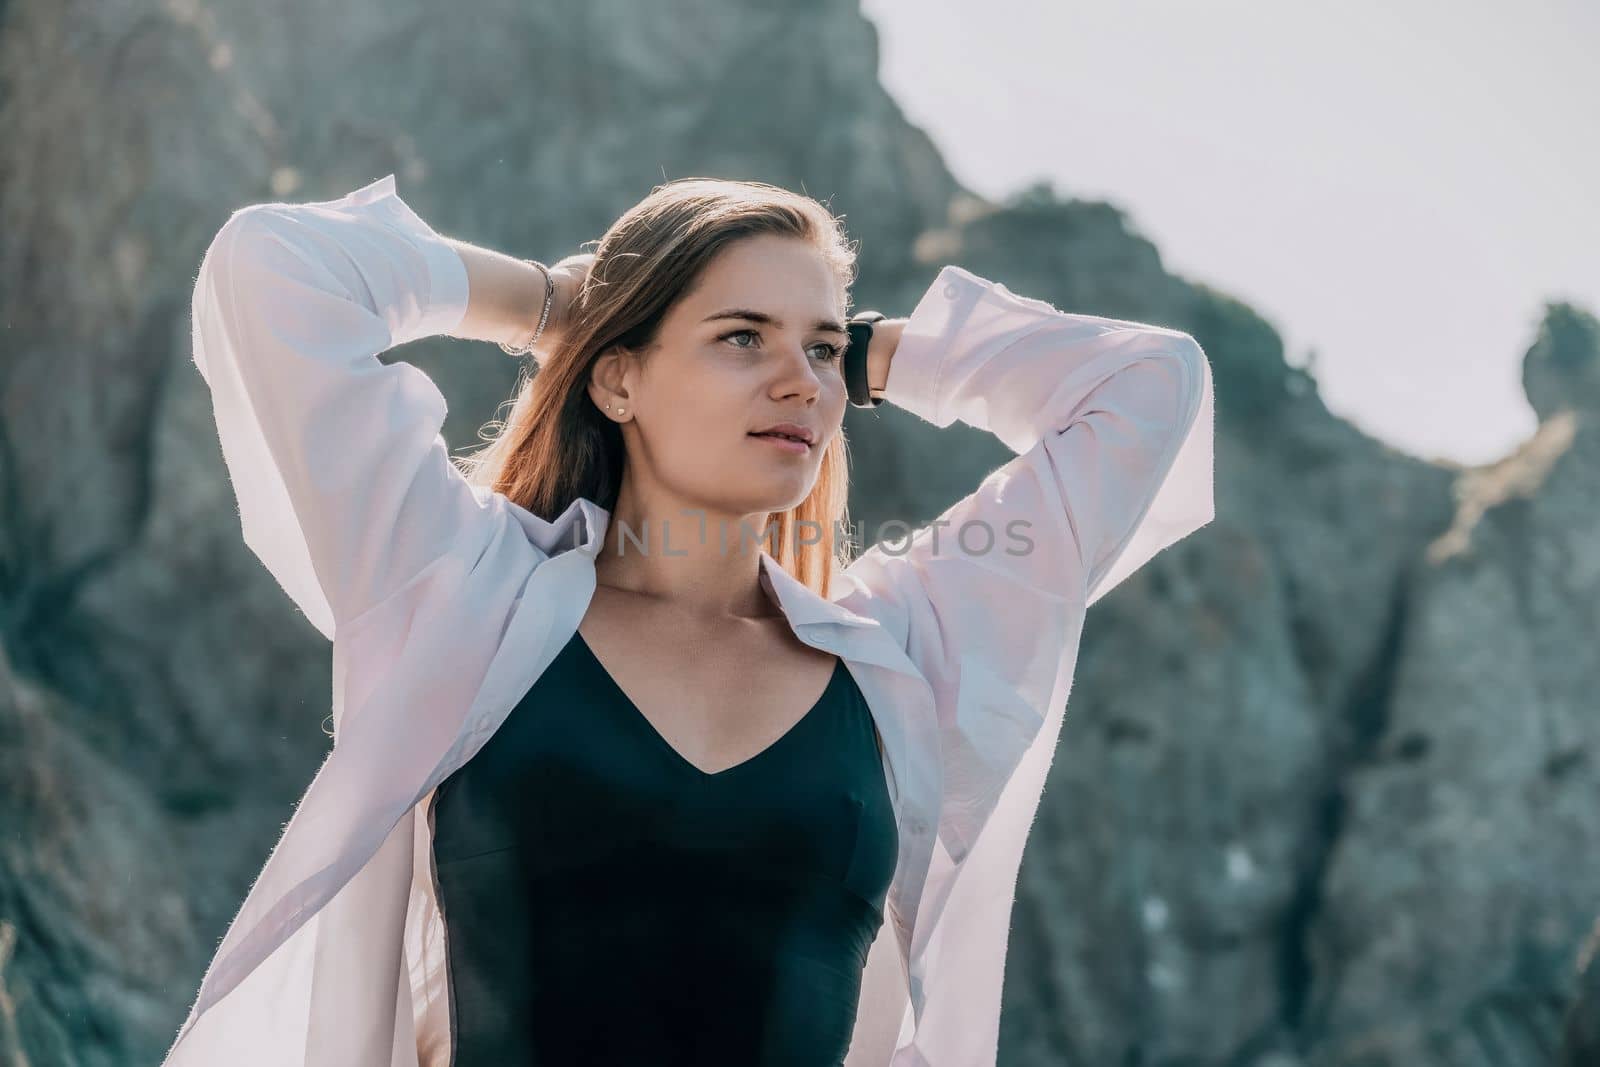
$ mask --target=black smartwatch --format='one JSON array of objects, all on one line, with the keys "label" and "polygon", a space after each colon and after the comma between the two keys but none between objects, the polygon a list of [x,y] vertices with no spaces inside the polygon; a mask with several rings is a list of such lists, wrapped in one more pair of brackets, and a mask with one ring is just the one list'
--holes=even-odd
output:
[{"label": "black smartwatch", "polygon": [[878,407],[885,398],[871,396],[868,379],[868,354],[873,331],[873,324],[886,318],[884,313],[876,311],[863,311],[851,316],[847,321],[848,344],[843,360],[843,369],[849,402],[856,407]]}]

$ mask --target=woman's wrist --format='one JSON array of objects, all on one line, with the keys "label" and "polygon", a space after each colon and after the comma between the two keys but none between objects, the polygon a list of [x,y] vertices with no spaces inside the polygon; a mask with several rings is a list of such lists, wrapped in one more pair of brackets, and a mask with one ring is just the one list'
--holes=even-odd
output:
[{"label": "woman's wrist", "polygon": [[538,326],[546,297],[546,283],[543,270],[528,261],[465,242],[446,238],[462,258],[469,280],[469,298],[467,310],[453,336],[461,338],[520,347],[532,338]]},{"label": "woman's wrist", "polygon": [[872,336],[868,347],[867,374],[869,392],[872,397],[881,396],[885,390],[893,356],[904,328],[909,320],[905,318],[886,318],[873,324]]}]

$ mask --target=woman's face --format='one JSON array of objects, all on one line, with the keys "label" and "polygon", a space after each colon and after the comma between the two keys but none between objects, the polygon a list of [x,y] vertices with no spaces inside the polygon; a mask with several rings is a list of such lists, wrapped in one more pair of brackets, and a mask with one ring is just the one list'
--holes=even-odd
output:
[{"label": "woman's face", "polygon": [[[695,516],[677,517],[679,508],[703,509],[709,522],[751,520],[754,536],[767,512],[792,508],[808,495],[818,475],[822,455],[840,428],[847,400],[840,359],[848,337],[843,330],[845,296],[831,267],[810,243],[795,238],[761,235],[741,239],[722,250],[665,316],[654,348],[641,361],[608,353],[595,363],[589,394],[602,409],[623,406],[627,465],[620,505],[672,523],[669,542],[676,547],[701,534]],[[814,442],[806,449],[751,434],[784,421],[811,430]],[[739,533],[730,525],[728,545]]]}]

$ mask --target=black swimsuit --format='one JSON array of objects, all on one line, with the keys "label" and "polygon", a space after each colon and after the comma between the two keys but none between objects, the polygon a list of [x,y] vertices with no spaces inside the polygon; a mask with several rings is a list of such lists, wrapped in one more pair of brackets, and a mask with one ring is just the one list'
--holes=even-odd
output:
[{"label": "black swimsuit", "polygon": [[780,739],[744,763],[707,775],[672,748],[620,688],[576,632],[480,752],[441,783],[431,803],[436,887],[445,924],[456,1067],[570,1067],[577,1064],[791,1065],[837,1067],[848,1050],[868,948],[879,930],[899,843],[870,709],[842,659],[817,704]]}]

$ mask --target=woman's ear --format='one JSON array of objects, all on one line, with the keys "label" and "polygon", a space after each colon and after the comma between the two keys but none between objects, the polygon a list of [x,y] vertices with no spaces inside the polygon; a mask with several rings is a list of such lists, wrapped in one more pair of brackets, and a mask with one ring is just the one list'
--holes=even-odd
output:
[{"label": "woman's ear", "polygon": [[607,415],[620,420],[625,417],[631,407],[627,371],[633,362],[631,351],[621,344],[613,344],[601,353],[591,365],[588,392],[595,404]]}]

